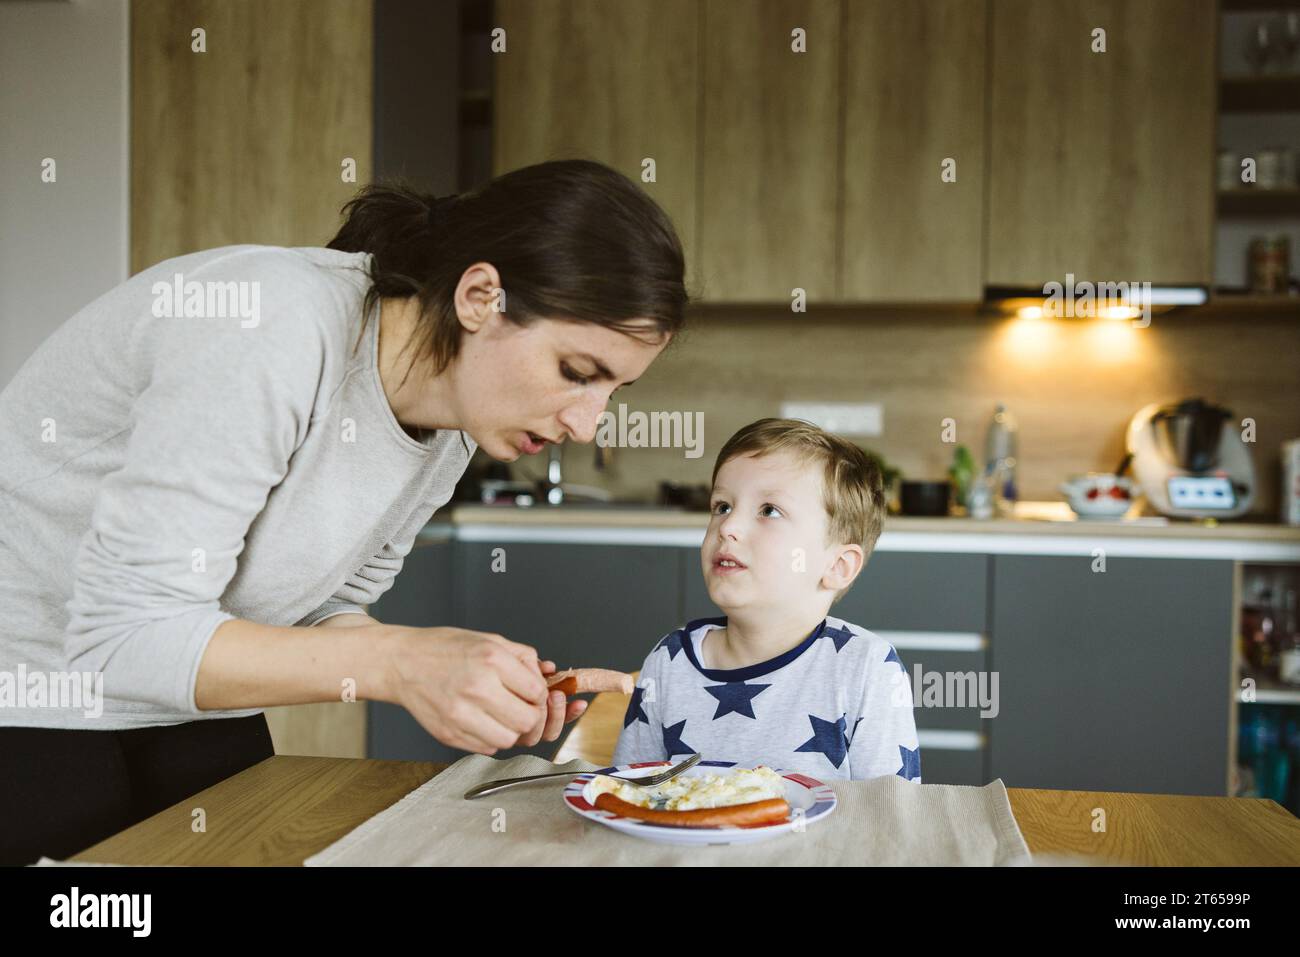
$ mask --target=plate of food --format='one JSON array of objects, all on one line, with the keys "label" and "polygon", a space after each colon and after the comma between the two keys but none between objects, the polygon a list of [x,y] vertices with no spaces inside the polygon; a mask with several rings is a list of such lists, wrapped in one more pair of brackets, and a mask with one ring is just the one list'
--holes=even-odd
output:
[{"label": "plate of food", "polygon": [[833,790],[823,782],[799,773],[776,770],[762,765],[752,768],[737,767],[733,762],[701,761],[665,784],[647,789],[618,779],[652,775],[671,766],[671,762],[661,761],[609,767],[576,776],[563,791],[564,804],[580,816],[623,833],[658,842],[695,845],[752,843],[801,829],[828,817],[838,804]]}]

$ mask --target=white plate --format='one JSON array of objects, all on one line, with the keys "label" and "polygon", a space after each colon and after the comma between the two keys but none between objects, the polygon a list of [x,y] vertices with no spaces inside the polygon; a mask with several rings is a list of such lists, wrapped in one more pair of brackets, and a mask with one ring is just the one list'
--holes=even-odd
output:
[{"label": "white plate", "polygon": [[[609,767],[576,776],[563,791],[563,803],[580,816],[627,834],[657,842],[694,845],[751,843],[764,840],[802,828],[826,818],[836,807],[837,799],[832,788],[820,781],[796,772],[777,771],[785,780],[785,797],[791,808],[791,816],[784,822],[752,828],[735,827],[687,828],[655,824],[624,817],[595,807],[591,784],[596,774],[609,774],[624,777],[648,776],[671,766],[674,762],[664,761]],[[735,768],[734,762],[702,761],[685,772],[684,776],[724,773]]]}]

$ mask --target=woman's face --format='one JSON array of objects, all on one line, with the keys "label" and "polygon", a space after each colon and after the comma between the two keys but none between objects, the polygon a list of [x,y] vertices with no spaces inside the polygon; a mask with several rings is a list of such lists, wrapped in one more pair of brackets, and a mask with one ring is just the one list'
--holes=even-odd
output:
[{"label": "woman's face", "polygon": [[645,332],[636,336],[588,322],[542,318],[522,328],[473,293],[461,297],[473,268],[465,274],[457,294],[457,309],[463,328],[460,351],[451,368],[454,401],[462,427],[491,458],[506,462],[544,450],[545,442],[572,440],[586,444],[594,439],[600,417],[614,392],[639,378],[667,344],[667,338],[657,337],[650,320],[644,320]]}]

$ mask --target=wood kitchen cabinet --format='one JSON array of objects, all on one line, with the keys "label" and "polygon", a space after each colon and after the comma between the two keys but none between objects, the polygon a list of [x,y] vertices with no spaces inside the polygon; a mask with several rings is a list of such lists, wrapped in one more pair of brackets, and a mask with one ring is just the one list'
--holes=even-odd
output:
[{"label": "wood kitchen cabinet", "polygon": [[[669,213],[687,255],[687,283],[692,282],[696,247],[696,208],[699,9],[695,0],[658,0],[654,4],[597,0],[496,0],[493,24],[506,30],[507,51],[495,55],[493,175],[551,159],[584,158],[600,161],[622,172],[648,192]],[[655,160],[655,182],[643,182],[643,161]]]},{"label": "wood kitchen cabinet", "polygon": [[[832,302],[837,296],[838,147],[840,94],[841,5],[839,0],[705,0],[702,40],[703,94],[700,119],[699,259],[703,301],[790,304],[794,288],[805,289],[809,302]],[[792,32],[799,27],[806,33],[806,52],[792,52]]]},{"label": "wood kitchen cabinet", "polygon": [[[1212,278],[1216,64],[1216,5],[1214,0],[991,0],[989,192],[987,222],[987,282],[991,285],[1041,288],[1046,281],[1065,282],[1067,272],[1081,280],[1210,285]],[[1093,30],[1106,30],[1106,53],[1092,53]]]},{"label": "wood kitchen cabinet", "polygon": [[[687,287],[707,302],[790,302],[793,287],[805,288],[810,299],[828,301],[836,296],[837,258],[840,0],[671,0],[654,4],[559,0],[498,0],[493,21],[506,30],[508,52],[495,56],[494,173],[550,159],[582,157],[604,161],[640,183],[643,159],[655,158],[657,182],[641,184],[670,214],[687,253]],[[793,53],[791,32],[798,26],[807,32],[807,53]]]},{"label": "wood kitchen cabinet", "polygon": [[845,4],[844,44],[842,196],[843,216],[841,299],[852,302],[974,302],[981,299],[985,176],[985,88],[987,0],[930,0],[920,3],[891,0],[859,0]]},{"label": "wood kitchen cabinet", "polygon": [[[508,52],[496,57],[494,169],[498,172],[550,158],[579,154],[607,162],[639,181],[643,158],[656,158],[658,182],[644,186],[672,216],[687,251],[689,285],[701,302],[790,304],[793,289],[805,289],[810,303],[970,302],[982,298],[984,285],[1040,289],[1045,282],[1075,279],[1209,285],[1212,281],[1216,15],[1214,0],[928,0],[924,4],[876,0],[676,0],[656,5],[554,0],[501,0],[494,20],[507,30]],[[791,50],[794,30],[804,30],[806,53]],[[1092,52],[1096,29],[1105,30],[1106,52]]]},{"label": "wood kitchen cabinet", "polygon": [[1009,787],[1218,795],[1227,794],[1230,710],[1234,692],[1233,563],[1229,561],[1109,557],[1105,572],[1092,571],[1092,557],[998,555],[993,558],[992,666],[1000,672],[1000,708],[991,742],[991,771]]},{"label": "wood kitchen cabinet", "polygon": [[[170,257],[227,244],[248,243],[294,246],[324,245],[338,228],[340,208],[372,174],[373,0],[337,0],[323,13],[316,0],[131,0],[131,155],[130,266],[133,273]],[[192,30],[204,29],[206,52],[193,51]],[[356,181],[343,180],[343,163],[355,162]]]}]

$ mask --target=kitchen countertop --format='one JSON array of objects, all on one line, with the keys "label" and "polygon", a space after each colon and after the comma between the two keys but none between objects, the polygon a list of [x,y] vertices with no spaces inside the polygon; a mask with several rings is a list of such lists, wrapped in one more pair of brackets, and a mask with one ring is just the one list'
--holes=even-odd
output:
[{"label": "kitchen countertop", "polygon": [[[1300,527],[1238,521],[1214,524],[1158,518],[1101,521],[1073,519],[1065,503],[1025,503],[1021,514],[1048,517],[979,520],[961,517],[888,516],[876,551],[955,552],[998,554],[1090,555],[1100,547],[1109,556],[1221,559],[1262,562],[1300,562]],[[613,544],[699,547],[708,523],[708,513],[667,508],[585,508],[579,505],[518,507],[459,504],[443,509],[421,534],[420,541],[531,542],[562,544]]]}]

